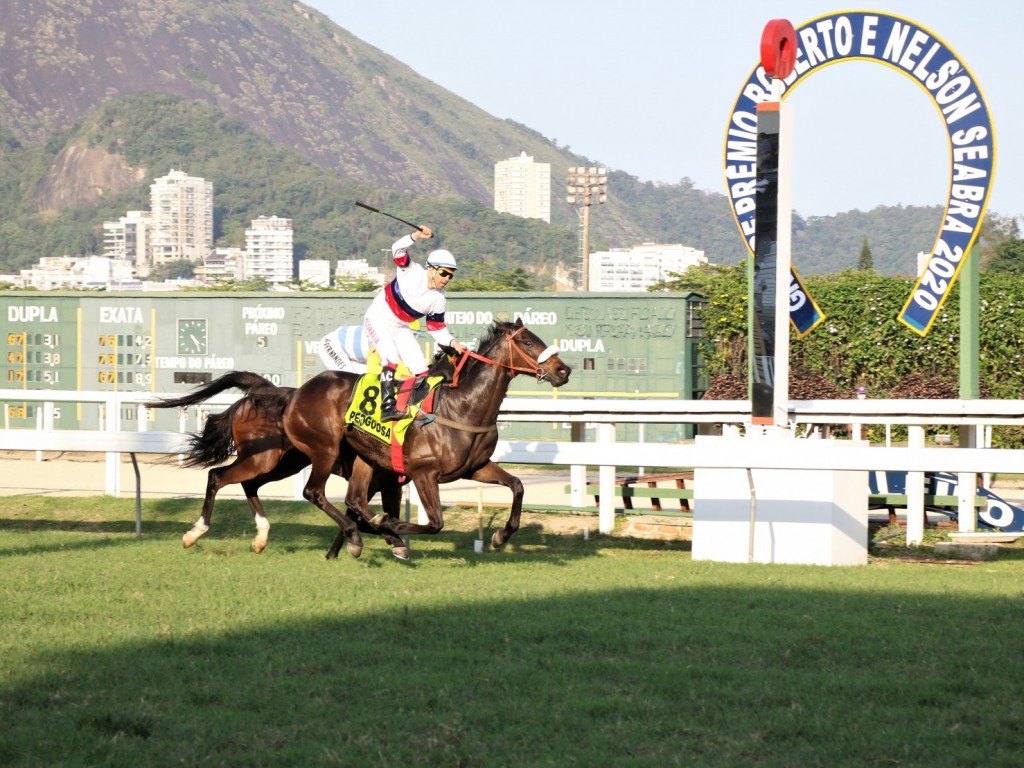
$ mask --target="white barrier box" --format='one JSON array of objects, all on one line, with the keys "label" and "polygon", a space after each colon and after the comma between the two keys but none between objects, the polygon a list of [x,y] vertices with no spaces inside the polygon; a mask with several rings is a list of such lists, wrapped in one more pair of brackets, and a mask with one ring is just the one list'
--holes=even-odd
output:
[{"label": "white barrier box", "polygon": [[[703,468],[695,467],[692,559],[696,560],[825,565],[866,565],[868,536],[867,470],[721,469]],[[860,441],[797,440],[787,431],[749,429],[744,437],[697,436],[696,445],[734,453],[779,456],[801,444],[811,442],[825,454],[867,444]]]}]

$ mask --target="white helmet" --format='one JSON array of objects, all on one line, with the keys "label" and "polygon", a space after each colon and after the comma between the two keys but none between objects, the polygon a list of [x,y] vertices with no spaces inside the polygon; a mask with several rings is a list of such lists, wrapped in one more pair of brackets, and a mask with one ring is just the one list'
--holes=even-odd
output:
[{"label": "white helmet", "polygon": [[427,265],[433,267],[441,267],[453,270],[457,269],[456,261],[453,255],[448,250],[440,249],[431,252],[426,261]]}]

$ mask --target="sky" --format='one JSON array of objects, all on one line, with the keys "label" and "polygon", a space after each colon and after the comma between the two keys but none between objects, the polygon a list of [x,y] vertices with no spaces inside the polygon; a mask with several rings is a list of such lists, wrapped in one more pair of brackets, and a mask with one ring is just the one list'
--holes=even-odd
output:
[{"label": "sky", "polygon": [[[988,210],[1009,217],[1024,217],[1024,98],[1020,62],[1013,58],[1024,23],[1024,4],[977,0],[891,0],[868,3],[827,3],[804,0],[516,0],[430,0],[305,0],[349,32],[402,62],[424,77],[497,117],[517,121],[592,161],[648,181],[674,183],[688,177],[697,189],[726,193],[723,153],[728,117],[745,81],[759,61],[762,30],[771,19],[788,19],[796,27],[813,18],[838,11],[871,9],[906,18],[934,33],[964,61],[984,92],[995,129],[997,157]],[[825,67],[805,79],[786,99],[793,107],[793,209],[803,217],[829,215],[855,209],[866,211],[880,205],[945,206],[949,185],[947,132],[930,97],[911,79],[879,63],[855,61]]]}]

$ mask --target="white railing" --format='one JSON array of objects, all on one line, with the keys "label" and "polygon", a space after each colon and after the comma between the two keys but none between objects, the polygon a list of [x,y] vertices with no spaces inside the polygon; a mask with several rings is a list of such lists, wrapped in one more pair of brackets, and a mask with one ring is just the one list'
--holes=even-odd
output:
[{"label": "white railing", "polygon": [[[534,398],[508,397],[502,405],[500,420],[512,422],[532,422],[563,421],[597,423],[641,423],[744,424],[750,421],[750,404],[747,400],[601,399],[558,397]],[[789,406],[790,420],[796,424],[846,424],[995,425],[1024,425],[1024,400],[842,400],[792,401]],[[0,403],[98,403],[106,414],[117,413],[118,407],[128,405],[145,405],[160,397],[179,397],[181,393],[167,394],[121,391],[0,390]],[[239,398],[239,394],[221,394],[204,401],[201,407],[207,411],[221,410]],[[5,428],[9,427],[5,411]]]},{"label": "white railing", "polygon": [[[962,490],[959,510],[960,530],[973,531],[977,521],[972,492],[975,474],[1024,472],[1024,450],[992,449],[979,436],[994,425],[1024,425],[1024,400],[842,400],[796,401],[789,404],[792,425],[863,424],[908,425],[908,446],[854,446],[840,452],[816,450],[816,438],[795,441],[785,452],[759,453],[754,442],[750,450],[723,450],[686,443],[616,442],[616,423],[659,423],[717,425],[735,433],[751,420],[748,401],[602,400],[558,397],[549,399],[507,398],[502,407],[500,421],[535,422],[561,421],[594,425],[595,443],[500,440],[493,457],[498,462],[570,466],[571,505],[585,507],[586,466],[599,467],[601,531],[614,528],[615,478],[617,466],[698,467],[716,468],[899,471],[918,473],[938,471],[959,473]],[[0,403],[42,403],[36,429],[10,429],[8,420],[0,432],[0,450],[54,450],[102,452],[107,454],[107,494],[120,495],[120,453],[179,454],[187,449],[185,431],[202,427],[198,407],[192,427],[182,413],[178,432],[146,431],[146,408],[137,408],[137,430],[120,430],[121,406],[144,406],[160,395],[137,392],[75,392],[4,390]],[[46,416],[55,403],[99,403],[104,430],[56,430]],[[924,446],[925,425],[959,426],[967,446],[954,449]],[[924,518],[923,493],[912,492],[908,478],[908,520]],[[201,404],[204,411],[220,411],[239,395],[219,395]]]}]

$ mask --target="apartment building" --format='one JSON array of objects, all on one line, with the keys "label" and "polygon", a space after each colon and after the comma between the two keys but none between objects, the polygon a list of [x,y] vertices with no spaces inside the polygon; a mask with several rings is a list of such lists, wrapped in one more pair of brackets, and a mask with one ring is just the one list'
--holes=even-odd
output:
[{"label": "apartment building", "polygon": [[152,270],[152,254],[149,247],[150,233],[152,229],[152,217],[148,211],[128,211],[126,215],[121,217],[118,221],[107,221],[103,223],[104,237],[104,256],[111,259],[126,261],[134,265],[136,275],[140,277],[147,276]]},{"label": "apartment building", "polygon": [[181,171],[172,169],[166,176],[156,179],[150,188],[151,200],[149,243],[152,267],[182,260],[196,262],[208,257],[213,247],[213,184],[205,179],[190,176]]},{"label": "apartment building", "polygon": [[496,163],[494,177],[494,209],[499,212],[513,214],[521,217],[539,219],[551,223],[551,172],[549,163],[538,163],[523,151],[520,156]]},{"label": "apartment building", "polygon": [[708,263],[704,252],[681,244],[644,243],[627,249],[615,249],[591,254],[589,262],[589,290],[599,292],[643,292],[658,281],[670,278],[671,274],[685,272],[690,266]]},{"label": "apartment building", "polygon": [[292,219],[275,216],[260,216],[252,221],[251,226],[245,230],[246,244],[243,271],[243,278],[247,280],[263,278],[272,284],[289,283],[295,276]]}]

